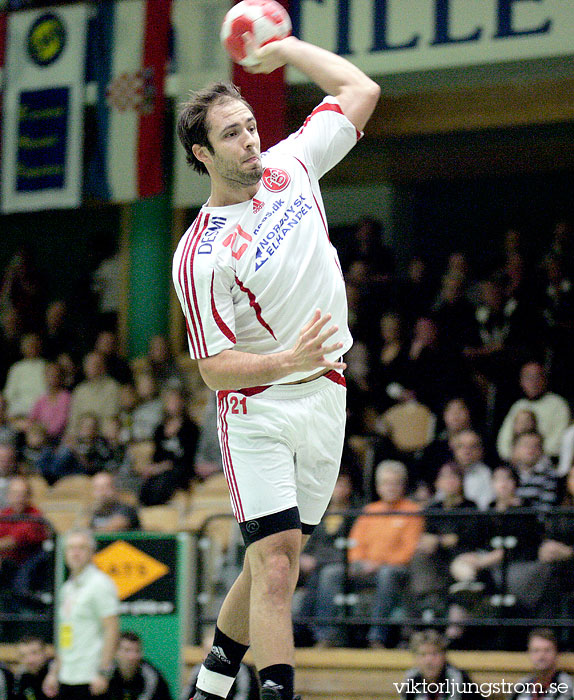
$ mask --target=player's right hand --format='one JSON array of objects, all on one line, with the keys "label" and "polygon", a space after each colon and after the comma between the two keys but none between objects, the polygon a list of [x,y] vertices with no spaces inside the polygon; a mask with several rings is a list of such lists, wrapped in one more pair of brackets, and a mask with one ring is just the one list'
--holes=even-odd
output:
[{"label": "player's right hand", "polygon": [[326,359],[328,355],[342,349],[344,343],[338,342],[328,345],[324,344],[339,330],[335,325],[325,328],[331,319],[331,314],[322,314],[321,310],[317,309],[312,318],[301,330],[298,341],[292,349],[293,361],[295,366],[294,371],[310,371],[324,367],[330,369],[343,370],[347,367],[345,363],[338,361],[333,362]]},{"label": "player's right hand", "polygon": [[244,42],[248,56],[258,60],[257,64],[249,66],[244,66],[244,70],[251,73],[261,73],[268,74],[285,65],[288,61],[288,54],[285,50],[297,40],[292,36],[270,42],[261,47],[257,48],[251,34],[247,32],[244,36]]},{"label": "player's right hand", "polygon": [[46,675],[42,684],[42,691],[46,697],[51,698],[55,698],[59,691],[59,683],[57,678],[55,674],[48,672],[48,674]]}]

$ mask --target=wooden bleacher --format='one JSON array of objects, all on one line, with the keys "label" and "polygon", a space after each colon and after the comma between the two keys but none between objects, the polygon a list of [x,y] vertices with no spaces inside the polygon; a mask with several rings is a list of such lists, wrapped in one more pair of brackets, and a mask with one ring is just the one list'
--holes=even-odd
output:
[{"label": "wooden bleacher", "polygon": [[[394,684],[402,682],[406,670],[412,666],[412,654],[406,650],[313,649],[296,649],[296,691],[302,694],[303,700],[397,700],[399,694]],[[477,683],[501,683],[502,679],[508,683],[516,682],[530,671],[527,653],[515,652],[454,651],[448,653],[448,659],[455,665],[468,671],[473,681]],[[189,646],[184,649],[183,657],[185,666],[189,667],[201,661],[203,653],[200,647]],[[574,674],[574,653],[563,653],[560,658],[560,668]],[[504,695],[492,693],[491,700],[503,700]]]},{"label": "wooden bleacher", "polygon": [[[402,650],[314,649],[297,649],[296,654],[296,688],[305,700],[396,700],[400,695],[393,684],[402,682],[406,670],[411,667],[412,659],[410,652]],[[527,654],[518,652],[495,652],[453,651],[447,656],[452,663],[468,671],[473,681],[477,683],[514,683],[530,671]],[[182,679],[187,678],[191,667],[203,660],[203,652],[199,646],[186,646],[183,651]],[[13,644],[0,644],[0,660],[14,669],[17,663],[17,646]],[[563,653],[560,658],[560,668],[574,674],[574,653]],[[492,693],[491,700],[502,700],[501,694]]]}]

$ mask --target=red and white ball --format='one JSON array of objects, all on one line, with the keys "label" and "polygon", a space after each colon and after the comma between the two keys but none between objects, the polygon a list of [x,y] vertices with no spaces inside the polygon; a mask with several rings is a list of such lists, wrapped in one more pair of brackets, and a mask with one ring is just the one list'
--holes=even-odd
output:
[{"label": "red and white ball", "polygon": [[245,44],[244,35],[249,32],[253,37],[255,48],[259,48],[273,41],[282,39],[290,35],[292,27],[290,18],[284,7],[274,0],[242,0],[227,12],[221,28],[220,38],[227,52],[235,62],[245,66],[256,65],[258,61],[248,54]]}]

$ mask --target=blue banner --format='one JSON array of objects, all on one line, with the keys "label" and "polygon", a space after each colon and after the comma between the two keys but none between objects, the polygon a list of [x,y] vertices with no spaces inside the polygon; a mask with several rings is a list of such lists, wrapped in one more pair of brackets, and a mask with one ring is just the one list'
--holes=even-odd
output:
[{"label": "blue banner", "polygon": [[69,88],[54,88],[45,90],[27,91],[20,93],[17,161],[18,163],[16,186],[17,192],[32,192],[47,189],[61,189],[65,186],[66,166],[66,138],[69,121],[70,92]]}]

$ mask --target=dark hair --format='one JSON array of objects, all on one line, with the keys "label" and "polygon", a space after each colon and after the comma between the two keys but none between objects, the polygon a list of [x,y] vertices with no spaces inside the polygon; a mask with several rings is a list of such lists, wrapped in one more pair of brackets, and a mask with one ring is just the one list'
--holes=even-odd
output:
[{"label": "dark hair", "polygon": [[556,633],[550,628],[535,628],[530,631],[528,635],[528,644],[534,638],[539,638],[544,639],[551,642],[554,646],[557,651],[558,649],[558,639]]},{"label": "dark hair", "polygon": [[136,633],[132,631],[122,631],[119,636],[119,642],[126,641],[136,643],[140,645],[142,644],[140,636]]},{"label": "dark hair", "polygon": [[207,120],[208,110],[212,105],[229,99],[241,101],[253,112],[251,107],[242,96],[238,88],[231,83],[217,82],[199,91],[191,93],[189,100],[181,105],[177,123],[177,134],[186,152],[186,162],[200,174],[206,174],[207,170],[204,164],[197,159],[193,153],[192,149],[195,144],[206,147],[213,153],[213,149],[209,141],[208,135],[209,127]]}]

